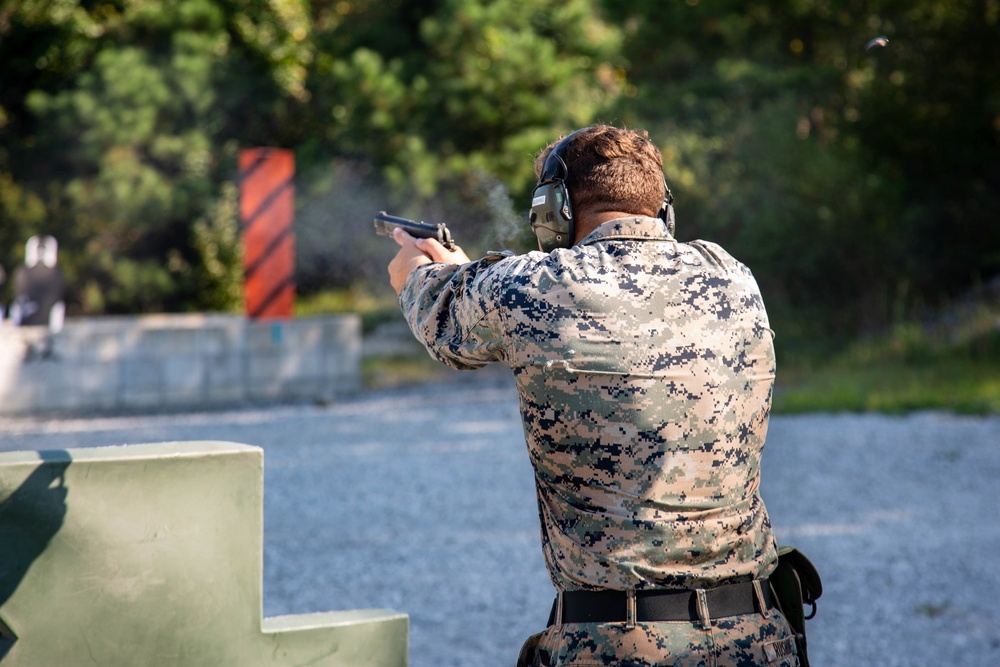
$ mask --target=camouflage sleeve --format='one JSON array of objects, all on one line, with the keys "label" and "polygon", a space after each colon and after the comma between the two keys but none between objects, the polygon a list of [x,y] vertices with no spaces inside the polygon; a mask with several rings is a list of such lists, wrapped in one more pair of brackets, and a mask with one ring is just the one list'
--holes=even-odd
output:
[{"label": "camouflage sleeve", "polygon": [[490,253],[483,259],[463,265],[435,263],[418,267],[408,277],[399,298],[401,308],[412,332],[434,358],[454,368],[461,370],[478,368],[488,363],[503,360],[504,331],[496,305],[498,280],[494,268],[497,263],[508,257],[508,253]]}]

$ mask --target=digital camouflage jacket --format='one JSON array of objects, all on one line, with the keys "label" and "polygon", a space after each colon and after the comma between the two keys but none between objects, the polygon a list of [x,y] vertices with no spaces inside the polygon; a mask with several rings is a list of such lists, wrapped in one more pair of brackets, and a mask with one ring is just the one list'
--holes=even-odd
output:
[{"label": "digital camouflage jacket", "polygon": [[399,300],[411,328],[435,358],[458,369],[470,369],[495,361],[507,363],[515,375],[528,451],[534,467],[544,555],[557,590],[598,589],[699,588],[766,577],[777,563],[774,536],[758,489],[760,459],[767,428],[775,369],[773,336],[758,288],[750,270],[712,242],[676,242],[657,218],[631,217],[605,223],[572,248],[517,256],[499,252],[462,266],[435,263],[419,267],[409,275]]}]

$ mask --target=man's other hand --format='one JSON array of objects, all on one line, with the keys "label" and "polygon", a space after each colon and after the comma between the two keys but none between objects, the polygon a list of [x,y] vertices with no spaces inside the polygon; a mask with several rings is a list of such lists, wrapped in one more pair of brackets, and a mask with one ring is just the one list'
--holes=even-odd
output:
[{"label": "man's other hand", "polygon": [[400,249],[388,266],[391,284],[398,295],[401,291],[407,277],[412,270],[424,264],[435,262],[440,262],[452,264],[463,264],[471,261],[460,247],[453,251],[449,251],[435,239],[416,239],[400,228],[396,228],[393,232],[393,238],[400,245]]}]

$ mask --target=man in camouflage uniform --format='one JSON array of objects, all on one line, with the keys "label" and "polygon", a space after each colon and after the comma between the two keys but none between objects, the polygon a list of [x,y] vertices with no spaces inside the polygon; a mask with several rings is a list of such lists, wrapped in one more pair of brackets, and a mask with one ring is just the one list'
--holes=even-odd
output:
[{"label": "man in camouflage uniform", "polygon": [[540,174],[549,154],[558,147],[566,168],[565,183],[573,209],[574,227],[568,247],[516,256],[495,252],[476,262],[429,239],[418,241],[397,229],[395,237],[401,248],[388,269],[410,327],[435,358],[457,369],[473,369],[498,360],[507,364],[515,376],[528,452],[534,467],[544,555],[557,595],[549,628],[527,642],[521,660],[534,665],[799,665],[794,640],[783,616],[774,608],[766,582],[777,561],[774,536],[758,490],[760,458],[767,428],[775,366],[772,337],[761,296],[751,272],[717,245],[703,241],[677,242],[660,210],[666,194],[660,153],[644,133],[593,125],[541,153],[535,167]]}]

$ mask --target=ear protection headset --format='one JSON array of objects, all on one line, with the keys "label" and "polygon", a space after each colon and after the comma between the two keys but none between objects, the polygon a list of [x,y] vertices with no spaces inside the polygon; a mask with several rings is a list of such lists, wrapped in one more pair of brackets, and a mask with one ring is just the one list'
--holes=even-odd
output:
[{"label": "ear protection headset", "polygon": [[557,248],[567,248],[572,245],[574,236],[574,222],[569,194],[565,184],[568,171],[564,158],[569,142],[582,130],[577,130],[561,140],[547,156],[532,196],[532,202],[529,220],[541,251],[547,253]]},{"label": "ear protection headset", "polygon": [[[565,183],[568,173],[565,157],[569,142],[587,127],[565,136],[552,150],[546,158],[537,183],[533,191],[529,221],[536,237],[541,251],[547,253],[558,248],[567,248],[572,245],[575,234],[575,224],[568,190]],[[665,198],[657,217],[664,221],[670,234],[674,233],[675,223],[672,205],[674,199],[664,179]]]}]

